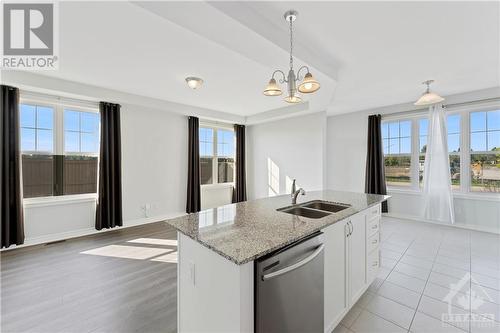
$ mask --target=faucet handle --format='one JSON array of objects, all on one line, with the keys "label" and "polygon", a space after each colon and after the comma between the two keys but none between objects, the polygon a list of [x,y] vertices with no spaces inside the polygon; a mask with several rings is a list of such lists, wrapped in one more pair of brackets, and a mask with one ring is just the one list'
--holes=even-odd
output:
[{"label": "faucet handle", "polygon": [[295,194],[294,193],[296,190],[296,179],[293,179],[291,190],[291,194]]}]

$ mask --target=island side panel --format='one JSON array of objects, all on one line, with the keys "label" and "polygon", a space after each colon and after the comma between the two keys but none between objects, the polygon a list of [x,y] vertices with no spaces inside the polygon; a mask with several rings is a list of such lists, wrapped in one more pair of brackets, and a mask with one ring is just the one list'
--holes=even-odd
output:
[{"label": "island side panel", "polygon": [[178,332],[246,332],[250,333],[254,331],[254,318],[253,261],[242,265],[237,265],[179,232],[178,235],[178,318]]}]

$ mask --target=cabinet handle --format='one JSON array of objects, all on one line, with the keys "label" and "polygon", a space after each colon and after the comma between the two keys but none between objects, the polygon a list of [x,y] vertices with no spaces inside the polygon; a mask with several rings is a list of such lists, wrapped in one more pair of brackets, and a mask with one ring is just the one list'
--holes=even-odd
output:
[{"label": "cabinet handle", "polygon": [[377,244],[378,240],[376,239],[375,238],[372,242],[372,244]]},{"label": "cabinet handle", "polygon": [[373,267],[377,267],[378,266],[378,262],[374,262],[372,265]]},{"label": "cabinet handle", "polygon": [[378,225],[376,224],[372,226],[373,231],[374,230],[378,228]]}]

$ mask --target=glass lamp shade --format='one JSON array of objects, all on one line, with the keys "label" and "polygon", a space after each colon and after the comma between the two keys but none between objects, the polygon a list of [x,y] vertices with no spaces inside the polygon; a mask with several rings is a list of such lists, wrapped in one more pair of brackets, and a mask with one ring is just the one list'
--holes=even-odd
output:
[{"label": "glass lamp shade", "polygon": [[188,86],[192,89],[198,89],[203,84],[203,80],[201,78],[193,77],[188,77],[184,80],[186,80]]},{"label": "glass lamp shade", "polygon": [[284,100],[288,103],[300,103],[302,100],[299,96],[295,95],[290,95],[286,97],[285,98]]},{"label": "glass lamp shade", "polygon": [[314,78],[311,73],[307,73],[304,78],[302,82],[298,87],[298,91],[302,93],[312,93],[316,91],[320,88],[320,85],[318,81],[314,79]]},{"label": "glass lamp shade", "polygon": [[414,104],[414,105],[419,106],[425,106],[434,104],[439,103],[445,100],[444,98],[432,92],[425,92]]},{"label": "glass lamp shade", "polygon": [[273,77],[269,82],[264,91],[264,95],[269,96],[277,96],[282,94],[282,92],[278,85],[277,84],[275,79]]}]

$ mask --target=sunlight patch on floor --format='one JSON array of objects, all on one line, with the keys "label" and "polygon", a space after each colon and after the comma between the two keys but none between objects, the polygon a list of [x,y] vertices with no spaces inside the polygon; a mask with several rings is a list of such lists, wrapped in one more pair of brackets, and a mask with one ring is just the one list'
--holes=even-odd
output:
[{"label": "sunlight patch on floor", "polygon": [[81,252],[79,253],[83,254],[103,256],[131,259],[143,260],[163,255],[173,251],[172,249],[159,248],[143,247],[135,246],[113,245],[106,246]]},{"label": "sunlight patch on floor", "polygon": [[134,243],[148,244],[155,245],[162,245],[173,246],[177,246],[177,240],[175,239],[169,239],[149,238],[137,238],[139,239],[130,240],[127,242]]}]

